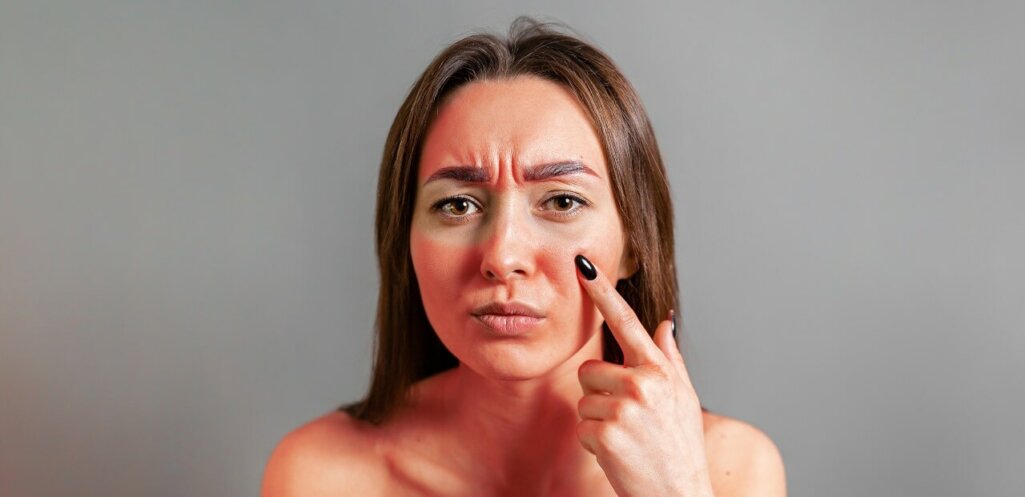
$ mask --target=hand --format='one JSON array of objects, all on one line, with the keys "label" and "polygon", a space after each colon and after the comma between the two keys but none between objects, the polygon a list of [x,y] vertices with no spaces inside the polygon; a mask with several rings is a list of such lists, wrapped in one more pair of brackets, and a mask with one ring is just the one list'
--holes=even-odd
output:
[{"label": "hand", "polygon": [[624,366],[597,360],[587,360],[579,367],[578,374],[584,393],[577,406],[581,419],[577,428],[578,437],[584,448],[595,455],[615,491],[620,497],[665,496],[710,497],[712,492],[705,450],[701,407],[673,335],[674,323],[672,316],[659,324],[652,339],[632,309],[616,290],[613,284],[588,261],[577,256],[581,284],[605,320],[624,354]]}]

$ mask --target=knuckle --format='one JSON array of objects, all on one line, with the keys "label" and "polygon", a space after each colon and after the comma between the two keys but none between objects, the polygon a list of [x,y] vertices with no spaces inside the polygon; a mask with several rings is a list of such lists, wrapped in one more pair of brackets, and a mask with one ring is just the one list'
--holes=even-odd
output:
[{"label": "knuckle", "polygon": [[617,305],[614,311],[614,318],[617,322],[625,325],[628,324],[632,324],[634,318],[634,314],[633,310],[626,305]]},{"label": "knuckle", "polygon": [[658,394],[658,383],[655,379],[645,375],[638,374],[630,377],[628,391],[631,398],[640,402],[645,402],[654,399]]},{"label": "knuckle", "polygon": [[594,434],[594,445],[599,451],[608,452],[615,450],[616,433],[613,427],[606,423],[600,423],[595,427]]},{"label": "knuckle", "polygon": [[588,413],[590,409],[591,401],[590,395],[585,395],[578,401],[577,406],[578,412],[582,418]]},{"label": "knuckle", "polygon": [[596,365],[596,361],[592,359],[588,359],[582,363],[578,368],[578,376],[582,377],[590,373],[595,366]]},{"label": "knuckle", "polygon": [[632,403],[627,401],[618,400],[611,403],[609,410],[609,414],[610,420],[619,421],[629,420],[634,410]]},{"label": "knuckle", "polygon": [[671,381],[673,377],[678,375],[674,368],[675,368],[672,364],[660,363],[652,366],[650,373],[651,377],[650,379],[652,383],[656,383],[659,385],[663,385]]},{"label": "knuckle", "polygon": [[646,394],[643,380],[637,375],[627,377],[623,381],[623,386],[624,392],[628,398],[639,401],[644,399]]}]

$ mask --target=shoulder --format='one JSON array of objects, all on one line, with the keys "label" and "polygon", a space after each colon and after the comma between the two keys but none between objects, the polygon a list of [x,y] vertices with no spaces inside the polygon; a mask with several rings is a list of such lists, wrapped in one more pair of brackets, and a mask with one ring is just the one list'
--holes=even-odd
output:
[{"label": "shoulder", "polygon": [[378,459],[374,437],[368,435],[369,428],[345,413],[339,411],[326,414],[307,423],[287,434],[274,448],[265,467],[260,497],[277,497],[338,495],[340,488],[353,495],[380,495],[381,483],[387,480]]},{"label": "shoulder", "polygon": [[718,497],[762,496],[781,497],[786,496],[785,472],[781,453],[771,438],[758,428],[746,422],[719,414],[706,411],[704,415],[704,432],[708,459],[714,494]]}]

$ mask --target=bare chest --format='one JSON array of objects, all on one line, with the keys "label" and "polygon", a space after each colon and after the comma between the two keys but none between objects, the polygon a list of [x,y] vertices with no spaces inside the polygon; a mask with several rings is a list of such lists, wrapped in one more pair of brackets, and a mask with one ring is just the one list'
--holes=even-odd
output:
[{"label": "bare chest", "polygon": [[[380,453],[380,471],[375,471],[381,480],[374,485],[381,489],[378,495],[403,495],[429,497],[463,497],[550,496],[573,497],[613,497],[617,495],[600,467],[596,464],[587,471],[567,472],[554,480],[546,482],[533,481],[527,474],[521,479],[508,482],[504,485],[482,484],[481,475],[475,473],[473,464],[458,465],[453,463],[450,452],[443,449],[443,445],[429,442],[436,437],[422,436],[404,438],[403,446],[393,445]],[[720,486],[715,475],[728,474],[720,470],[720,461],[716,460],[717,450],[707,451],[714,488]],[[714,421],[706,416],[706,427]],[[407,450],[413,445],[416,450]]]}]

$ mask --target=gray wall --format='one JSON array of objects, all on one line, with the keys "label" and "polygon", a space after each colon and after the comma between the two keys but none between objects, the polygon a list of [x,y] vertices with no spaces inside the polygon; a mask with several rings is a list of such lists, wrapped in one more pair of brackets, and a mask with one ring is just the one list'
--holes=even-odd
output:
[{"label": "gray wall", "polygon": [[388,124],[410,84],[434,54],[462,33],[478,28],[503,29],[520,13],[560,18],[593,39],[617,60],[648,106],[670,173],[676,209],[685,352],[700,398],[713,410],[751,422],[773,437],[784,455],[791,496],[1020,495],[1025,385],[1025,215],[1025,63],[1022,2],[743,1],[642,4],[627,9],[614,4],[527,2],[514,6],[467,1],[437,3],[36,1],[0,2],[0,494],[6,496],[219,496],[256,494],[267,454],[286,431],[363,392],[369,375],[376,279],[371,232],[376,170]]}]

